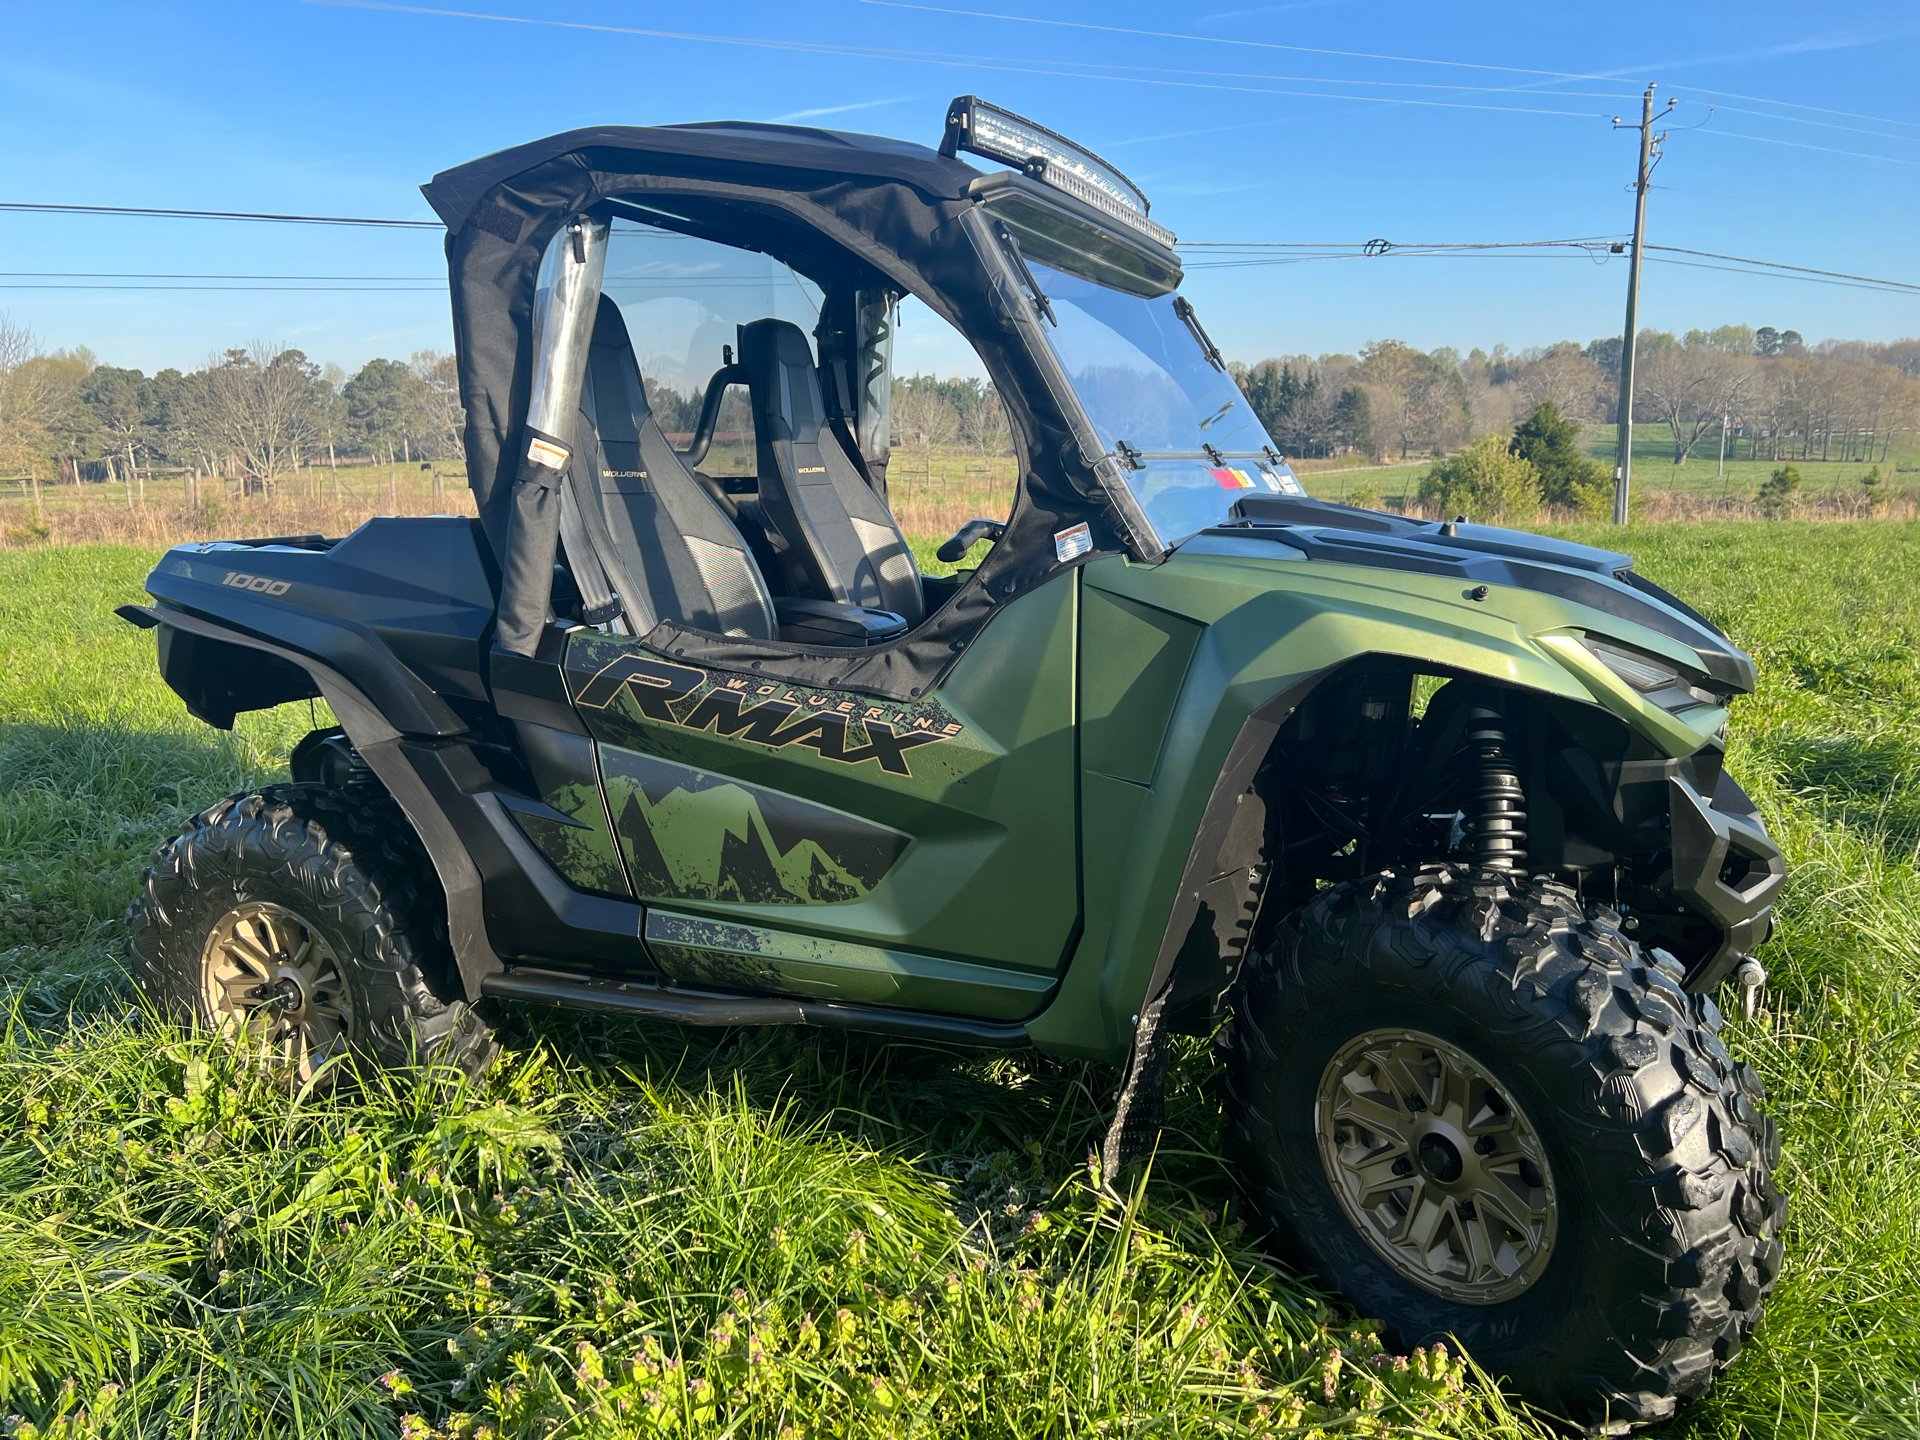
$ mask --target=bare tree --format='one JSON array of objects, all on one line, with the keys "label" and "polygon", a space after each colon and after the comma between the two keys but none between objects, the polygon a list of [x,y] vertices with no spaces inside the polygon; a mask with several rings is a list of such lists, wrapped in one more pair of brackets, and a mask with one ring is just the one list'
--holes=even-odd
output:
[{"label": "bare tree", "polygon": [[0,468],[11,472],[30,471],[49,451],[54,431],[65,417],[77,386],[86,373],[90,361],[63,353],[48,356],[31,330],[0,311]]},{"label": "bare tree", "polygon": [[953,407],[938,393],[896,382],[891,413],[893,442],[896,446],[937,447],[951,443],[959,431],[959,416]]},{"label": "bare tree", "polygon": [[960,443],[974,453],[984,455],[1004,455],[1012,453],[1011,435],[1002,404],[996,391],[989,387],[983,387],[978,400],[960,409],[958,426]]},{"label": "bare tree", "polygon": [[1417,450],[1436,448],[1461,437],[1469,418],[1466,384],[1456,364],[1448,364],[1395,339],[1368,343],[1353,376],[1368,392],[1374,424],[1381,432],[1372,448],[1383,451],[1382,438],[1398,446],[1403,460]]},{"label": "bare tree", "polygon": [[201,377],[193,428],[214,448],[236,455],[244,469],[247,491],[261,490],[279,475],[295,467],[303,450],[321,435],[323,413],[314,393],[321,374],[302,352],[257,341],[245,349],[232,349],[211,358]]},{"label": "bare tree", "polygon": [[1755,380],[1752,360],[1719,349],[1692,345],[1662,345],[1647,359],[1638,379],[1635,415],[1650,415],[1669,424],[1673,438],[1674,465],[1679,466],[1708,435],[1718,433],[1724,416],[1741,411]]},{"label": "bare tree", "polygon": [[460,396],[456,356],[429,349],[413,353],[410,365],[425,389],[419,415],[424,427],[421,449],[433,458],[464,456],[465,409]]},{"label": "bare tree", "polygon": [[1515,409],[1528,414],[1550,399],[1564,417],[1585,422],[1601,418],[1607,379],[1599,364],[1583,354],[1574,342],[1561,342],[1538,352],[1527,352],[1514,382],[1518,403]]}]

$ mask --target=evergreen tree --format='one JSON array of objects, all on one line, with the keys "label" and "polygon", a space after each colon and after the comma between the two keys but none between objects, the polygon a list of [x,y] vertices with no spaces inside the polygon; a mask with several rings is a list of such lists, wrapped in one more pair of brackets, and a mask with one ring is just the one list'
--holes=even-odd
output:
[{"label": "evergreen tree", "polygon": [[1584,454],[1580,446],[1581,424],[1562,417],[1553,400],[1543,400],[1528,418],[1516,428],[1509,446],[1511,453],[1531,462],[1537,469],[1545,502],[1556,505],[1581,505],[1588,498],[1583,492],[1605,489],[1607,482],[1606,468]]},{"label": "evergreen tree", "polygon": [[1755,504],[1768,519],[1777,520],[1790,515],[1803,482],[1801,473],[1789,462],[1774,470],[1757,491],[1754,498]]},{"label": "evergreen tree", "polygon": [[342,387],[351,433],[375,458],[398,459],[412,437],[424,428],[427,396],[423,382],[406,363],[378,357],[369,361]]}]

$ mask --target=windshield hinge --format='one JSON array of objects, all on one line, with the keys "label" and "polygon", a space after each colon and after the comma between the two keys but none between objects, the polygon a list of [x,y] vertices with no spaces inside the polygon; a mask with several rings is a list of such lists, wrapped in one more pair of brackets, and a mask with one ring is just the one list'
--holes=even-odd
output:
[{"label": "windshield hinge", "polygon": [[1228,369],[1221,353],[1202,326],[1190,302],[1183,296],[1175,295],[1173,302],[1174,310],[1200,346],[1206,358],[1213,367],[1223,372]]},{"label": "windshield hinge", "polygon": [[1018,273],[1030,291],[1035,307],[1056,329],[1059,323],[1048,298],[1031,271],[1011,230],[1003,223],[998,223],[996,227]]},{"label": "windshield hinge", "polygon": [[1126,469],[1137,471],[1145,468],[1141,454],[1124,440],[1116,440],[1115,445],[1115,453],[1121,463]]}]

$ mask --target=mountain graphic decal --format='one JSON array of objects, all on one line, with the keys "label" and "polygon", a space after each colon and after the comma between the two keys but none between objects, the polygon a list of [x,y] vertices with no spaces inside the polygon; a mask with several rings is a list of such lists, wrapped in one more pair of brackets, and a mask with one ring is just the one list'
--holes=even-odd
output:
[{"label": "mountain graphic decal", "polygon": [[601,764],[616,835],[639,898],[716,900],[758,904],[824,904],[862,899],[890,872],[910,841],[906,835],[847,814],[781,793],[618,747],[601,746]]}]

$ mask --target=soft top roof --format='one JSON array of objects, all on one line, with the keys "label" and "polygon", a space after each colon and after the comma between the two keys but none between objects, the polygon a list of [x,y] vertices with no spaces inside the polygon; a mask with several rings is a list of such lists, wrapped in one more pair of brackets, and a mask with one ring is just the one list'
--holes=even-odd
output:
[{"label": "soft top roof", "polygon": [[[944,157],[931,147],[887,137],[806,127],[739,121],[718,121],[656,127],[603,126],[570,131],[497,152],[444,171],[420,188],[452,235],[460,232],[490,189],[558,157],[608,151],[714,160],[728,164],[758,164],[866,179],[903,181],[936,200],[959,200],[981,172],[960,160]],[[611,168],[647,169],[629,161]]]},{"label": "soft top roof", "polygon": [[[1072,417],[1021,331],[1033,318],[1012,271],[994,252],[968,189],[981,172],[921,145],[879,137],[747,121],[648,128],[604,127],[572,131],[506,150],[444,172],[421,188],[444,222],[470,484],[494,555],[505,560],[532,375],[534,293],[543,252],[568,219],[594,209],[617,215],[634,205],[651,212],[647,223],[757,249],[813,274],[829,292],[829,308],[873,280],[916,296],[970,341],[1000,394],[1022,463],[1020,489],[1006,532],[956,596],[902,640],[861,653],[818,655],[693,631],[664,622],[643,640],[651,649],[722,668],[752,665],[765,676],[909,699],[923,695],[995,610],[1068,565],[1124,550],[1128,541]],[[1060,550],[1084,526],[1091,548]]]}]

